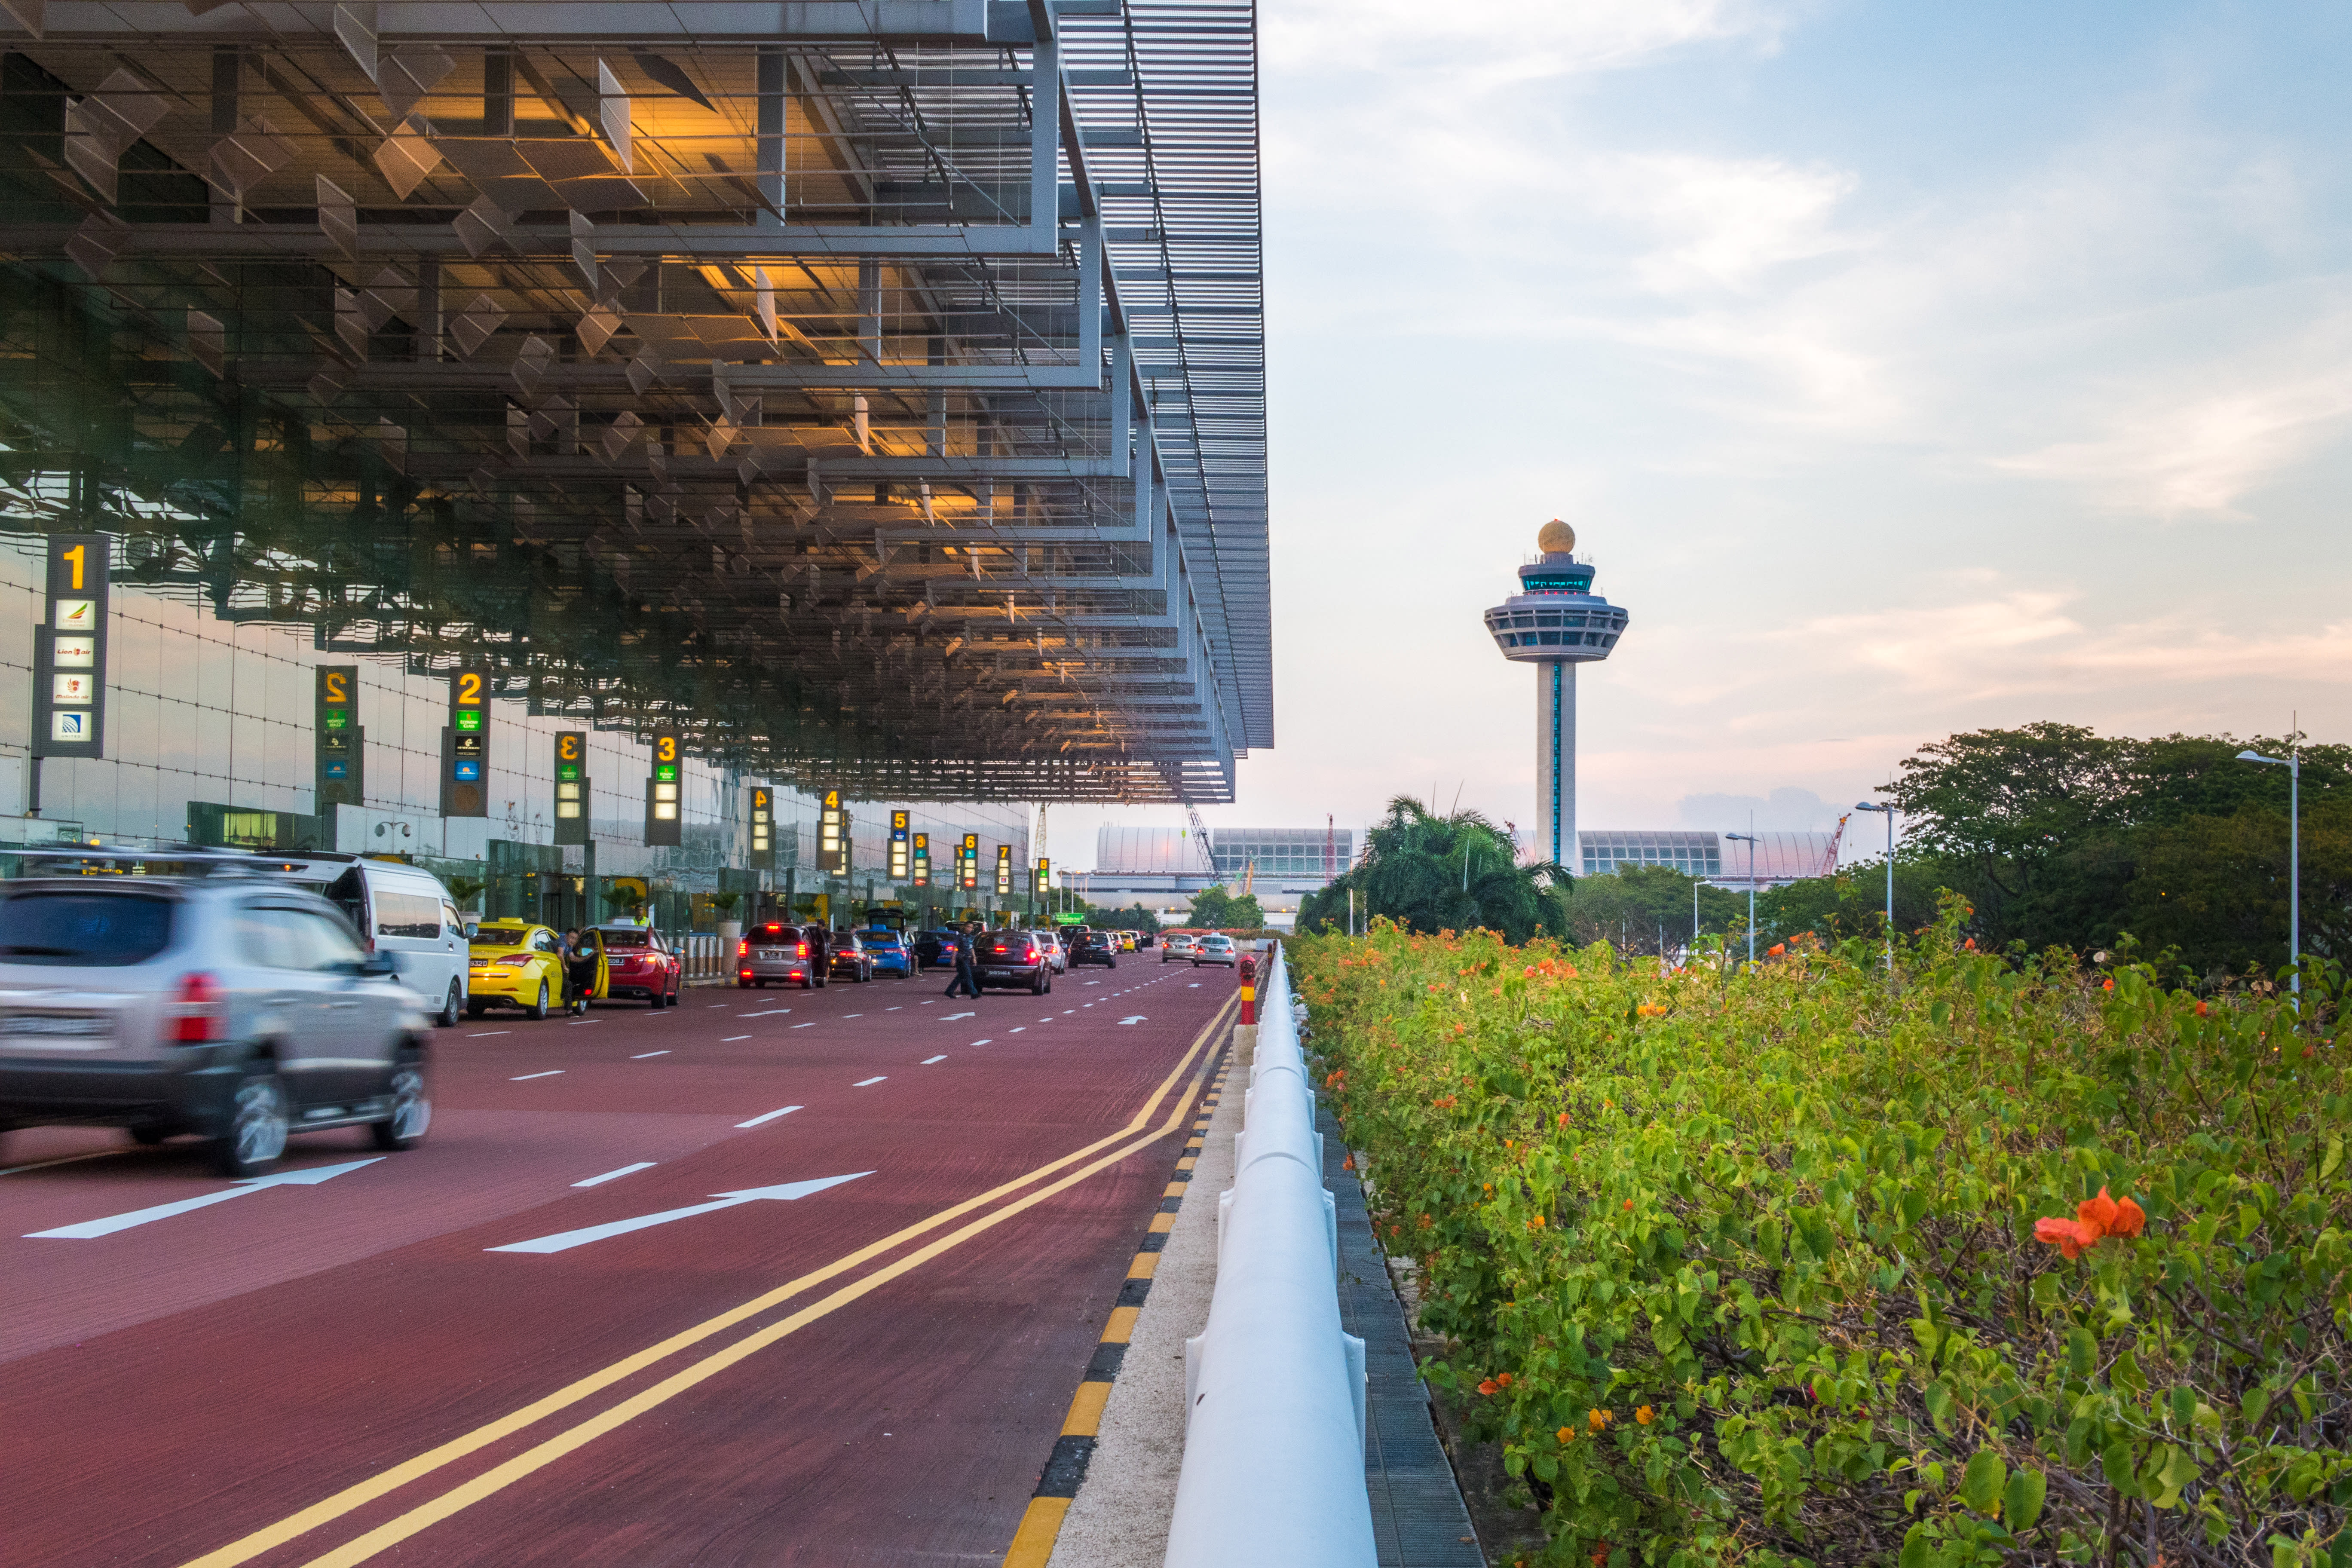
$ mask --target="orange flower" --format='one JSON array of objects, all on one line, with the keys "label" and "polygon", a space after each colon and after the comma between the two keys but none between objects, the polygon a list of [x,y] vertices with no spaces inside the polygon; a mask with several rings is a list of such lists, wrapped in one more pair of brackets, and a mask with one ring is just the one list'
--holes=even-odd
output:
[{"label": "orange flower", "polygon": [[2203,1001],[2199,1001],[2196,1005],[2195,1012],[2198,1016],[2207,1016],[2210,1011],[2209,1005]]},{"label": "orange flower", "polygon": [[1784,955],[1786,951],[1785,944],[1776,943],[1768,950],[1767,956],[1777,958]]},{"label": "orange flower", "polygon": [[1557,1125],[1562,1128],[1567,1126],[1569,1118],[1567,1112],[1563,1111],[1558,1114],[1557,1121]]},{"label": "orange flower", "polygon": [[1613,1414],[1605,1410],[1595,1408],[1589,1412],[1588,1419],[1591,1428],[1596,1432],[1601,1431],[1614,1420]]},{"label": "orange flower", "polygon": [[2077,1205],[2077,1218],[2084,1226],[2095,1228],[2095,1236],[2102,1236],[2112,1230],[2119,1209],[2105,1185],[2094,1198],[2084,1200]]},{"label": "orange flower", "polygon": [[2058,1246],[2065,1258],[2074,1259],[2110,1234],[2130,1238],[2140,1236],[2147,1217],[2141,1206],[2129,1198],[2115,1200],[2104,1184],[2097,1194],[2078,1204],[2074,1220],[2049,1216],[2036,1221],[2034,1235],[2039,1241]]},{"label": "orange flower", "polygon": [[2103,982],[2103,989],[2111,993],[2115,988],[2115,984],[2113,978],[2109,977]]},{"label": "orange flower", "polygon": [[1354,1157],[1351,1152],[1343,1161],[1343,1171],[1352,1171],[1356,1169]]},{"label": "orange flower", "polygon": [[2091,1230],[2077,1222],[2061,1218],[2046,1217],[2037,1220],[2034,1230],[2035,1238],[2039,1241],[2058,1246],[2063,1257],[2070,1260],[2078,1258],[2085,1248],[2095,1245],[2101,1234]]},{"label": "orange flower", "polygon": [[1623,1210],[1630,1212],[1633,1209],[1634,1205],[1633,1201],[1630,1198],[1623,1201],[1622,1205]]},{"label": "orange flower", "polygon": [[1559,1442],[1564,1446],[1570,1444],[1574,1440],[1576,1434],[1572,1426],[1565,1426],[1558,1429],[1556,1436]]},{"label": "orange flower", "polygon": [[1543,1215],[1538,1215],[1528,1222],[1527,1228],[1533,1230],[1539,1230],[1545,1227],[1546,1221]]},{"label": "orange flower", "polygon": [[1514,1380],[1513,1373],[1504,1373],[1497,1375],[1496,1381],[1499,1386],[1508,1387]]},{"label": "orange flower", "polygon": [[1476,1392],[1482,1395],[1491,1396],[1498,1391],[1498,1385],[1492,1378],[1481,1382],[1476,1388]]},{"label": "orange flower", "polygon": [[2127,1238],[2137,1238],[2141,1235],[2147,1216],[2141,1206],[2128,1197],[2116,1201],[2116,1216],[2108,1228],[2112,1234]]},{"label": "orange flower", "polygon": [[1965,940],[1963,948],[1967,951],[1974,951],[1977,946],[1973,936]]},{"label": "orange flower", "polygon": [[1651,1424],[1654,1418],[1653,1408],[1646,1404],[1638,1407],[1635,1413],[1636,1423],[1645,1426]]}]

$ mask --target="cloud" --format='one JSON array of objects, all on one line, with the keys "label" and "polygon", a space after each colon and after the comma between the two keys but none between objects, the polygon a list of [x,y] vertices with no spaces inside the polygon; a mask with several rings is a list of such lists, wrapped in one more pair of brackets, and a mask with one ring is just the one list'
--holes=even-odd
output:
[{"label": "cloud", "polygon": [[1388,68],[1467,70],[1484,78],[1542,76],[1624,68],[1690,44],[1745,37],[1775,37],[1786,23],[1786,7],[1738,0],[1478,0],[1475,3],[1432,6],[1426,0],[1284,0],[1260,12],[1262,56],[1270,70],[1326,74]]},{"label": "cloud", "polygon": [[1718,793],[1685,795],[1678,805],[1678,818],[1685,826],[1702,829],[1744,828],[1752,812],[1755,828],[1763,831],[1822,831],[1833,826],[1839,813],[1811,789],[1781,785],[1764,797]]}]

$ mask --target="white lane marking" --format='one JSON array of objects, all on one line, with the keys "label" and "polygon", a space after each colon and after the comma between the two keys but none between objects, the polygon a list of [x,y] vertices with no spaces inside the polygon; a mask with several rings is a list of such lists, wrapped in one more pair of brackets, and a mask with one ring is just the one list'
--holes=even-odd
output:
[{"label": "white lane marking", "polygon": [[527,1081],[550,1076],[561,1076],[566,1069],[551,1069],[546,1071],[513,1078],[509,1081]]},{"label": "white lane marking", "polygon": [[948,1058],[944,1054],[925,1059],[918,1065],[933,1065]]},{"label": "white lane marking", "polygon": [[1066,1009],[1063,1016],[1069,1016],[1074,1013],[1077,1009],[1075,1008],[1071,1009]]},{"label": "white lane marking", "polygon": [[491,1252],[549,1254],[673,1221],[764,1199],[793,1200],[875,1173],[867,1172],[716,1194],[715,1201],[561,1233],[484,1250]]},{"label": "white lane marking", "polygon": [[0,1169],[0,1175],[5,1175],[100,1158],[118,1157],[132,1151],[126,1149],[102,1151],[61,1157]]},{"label": "white lane marking", "polygon": [[992,1042],[991,1037],[983,1037],[983,1038],[971,1042],[972,1047],[983,1046]]},{"label": "white lane marking", "polygon": [[884,1075],[859,1081],[852,1086],[859,1088],[869,1087],[886,1080],[887,1075]]},{"label": "white lane marking", "polygon": [[966,1011],[951,1015],[943,1016],[939,1021],[953,1021],[976,1016],[976,1012],[971,1011]]},{"label": "white lane marking", "polygon": [[893,1011],[903,1010],[903,1006],[892,1006],[885,1010],[887,1011]]},{"label": "white lane marking", "polygon": [[603,1022],[601,1019],[578,1019],[566,1026],[583,1026]]},{"label": "white lane marking", "polygon": [[740,1129],[752,1128],[792,1113],[803,1108],[798,1105],[791,1105],[756,1116],[747,1121],[735,1124]]},{"label": "white lane marking", "polygon": [[1130,1026],[1138,1024],[1145,1020],[1146,1016],[1138,1015],[1129,1016],[1119,1020],[1120,1025]]},{"label": "white lane marking", "polygon": [[499,1030],[470,1034],[465,1037],[472,1038],[491,1037],[510,1034],[511,1030]]},{"label": "white lane marking", "polygon": [[1026,1026],[1016,1026],[1008,1033],[1016,1033],[1024,1032]]},{"label": "white lane marking", "polygon": [[1090,980],[1085,983],[1088,986],[1100,985],[1102,982],[1094,980]]},{"label": "white lane marking", "polygon": [[792,1009],[782,1008],[737,1015],[741,1018],[751,1018],[773,1016],[781,1016],[791,1013]]},{"label": "white lane marking", "polygon": [[1200,988],[1201,983],[1191,983],[1189,988]]},{"label": "white lane marking", "polygon": [[815,1026],[814,1021],[792,1026],[791,1027],[796,1029]]},{"label": "white lane marking", "polygon": [[924,1001],[919,1005],[935,1005],[937,999]]},{"label": "white lane marking", "polygon": [[663,1049],[635,1055],[629,1059],[643,1059],[670,1053],[667,1049]]},{"label": "white lane marking", "polygon": [[716,1004],[706,1005],[708,1008],[715,1009],[726,1007],[733,1005],[735,1004],[725,1002]]},{"label": "white lane marking", "polygon": [[635,1163],[604,1173],[570,1184],[576,1189],[593,1187],[620,1177],[655,1166],[655,1162],[646,1161]]},{"label": "white lane marking", "polygon": [[380,1162],[382,1155],[340,1164],[278,1173],[245,1181],[221,1191],[29,1235],[26,1238],[92,1239],[181,1215],[270,1187],[295,1185],[317,1185],[343,1173]]},{"label": "white lane marking", "polygon": [[722,1037],[721,1043],[731,1043],[753,1037],[749,1034]]}]

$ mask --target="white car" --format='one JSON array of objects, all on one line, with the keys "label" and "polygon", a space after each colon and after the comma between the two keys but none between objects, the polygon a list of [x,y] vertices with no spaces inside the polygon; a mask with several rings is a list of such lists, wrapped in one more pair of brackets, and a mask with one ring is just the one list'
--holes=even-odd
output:
[{"label": "white car", "polygon": [[1192,958],[1196,938],[1192,932],[1173,932],[1160,938],[1161,961],[1163,964],[1172,961],[1184,960],[1188,961]]},{"label": "white car", "polygon": [[1204,963],[1218,964],[1230,968],[1237,967],[1238,953],[1234,938],[1223,934],[1213,933],[1200,939],[1192,954],[1192,960],[1195,968]]},{"label": "white car", "polygon": [[1056,932],[1049,930],[1039,930],[1031,933],[1046,951],[1049,961],[1055,973],[1067,973],[1068,958],[1066,948]]}]

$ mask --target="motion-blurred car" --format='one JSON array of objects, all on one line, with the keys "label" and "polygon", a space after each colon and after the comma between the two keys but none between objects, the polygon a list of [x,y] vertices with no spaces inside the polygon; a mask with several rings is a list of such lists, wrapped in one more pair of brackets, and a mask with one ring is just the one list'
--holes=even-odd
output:
[{"label": "motion-blurred car", "polygon": [[871,982],[877,967],[875,957],[866,946],[858,932],[844,931],[831,933],[827,972],[834,975],[845,975],[858,983]]},{"label": "motion-blurred car", "polygon": [[1184,931],[1165,933],[1160,942],[1160,962],[1164,964],[1172,961],[1190,961],[1196,940],[1194,933]]},{"label": "motion-blurred car", "polygon": [[465,1008],[469,1016],[480,1017],[493,1003],[521,1007],[534,1019],[545,1019],[551,1009],[567,1002],[558,935],[549,928],[511,920],[480,921],[469,937],[469,971]]},{"label": "motion-blurred car", "polygon": [[675,1005],[682,986],[683,960],[649,927],[632,924],[614,924],[593,928],[583,935],[598,955],[597,980],[591,997],[597,999],[633,998],[646,1001],[653,1011]]},{"label": "motion-blurred car", "polygon": [[750,926],[739,942],[736,964],[738,986],[741,988],[763,987],[772,983],[795,984],[806,988],[820,988],[825,982],[823,940],[813,940],[811,931],[795,923],[770,921]]},{"label": "motion-blurred car", "polygon": [[212,876],[32,877],[0,887],[0,1130],[58,1123],[124,1127],[142,1145],[189,1132],[211,1142],[215,1165],[230,1177],[252,1177],[279,1159],[292,1132],[367,1125],[379,1149],[408,1150],[424,1139],[431,1119],[425,1042],[437,1004],[399,984],[391,954],[365,952],[347,920],[329,900],[269,877],[226,870]]},{"label": "motion-blurred car", "polygon": [[1199,939],[1192,954],[1192,962],[1195,968],[1203,964],[1219,964],[1230,968],[1236,967],[1238,953],[1234,938],[1219,933],[1211,933]]},{"label": "motion-blurred car", "polygon": [[1053,973],[1050,956],[1034,931],[1002,929],[982,933],[974,942],[980,986],[1022,986],[1034,994],[1045,994],[1051,991]]},{"label": "motion-blurred car", "polygon": [[856,934],[866,950],[873,958],[875,971],[905,977],[914,973],[914,960],[912,952],[899,932],[887,928],[870,928]]}]

